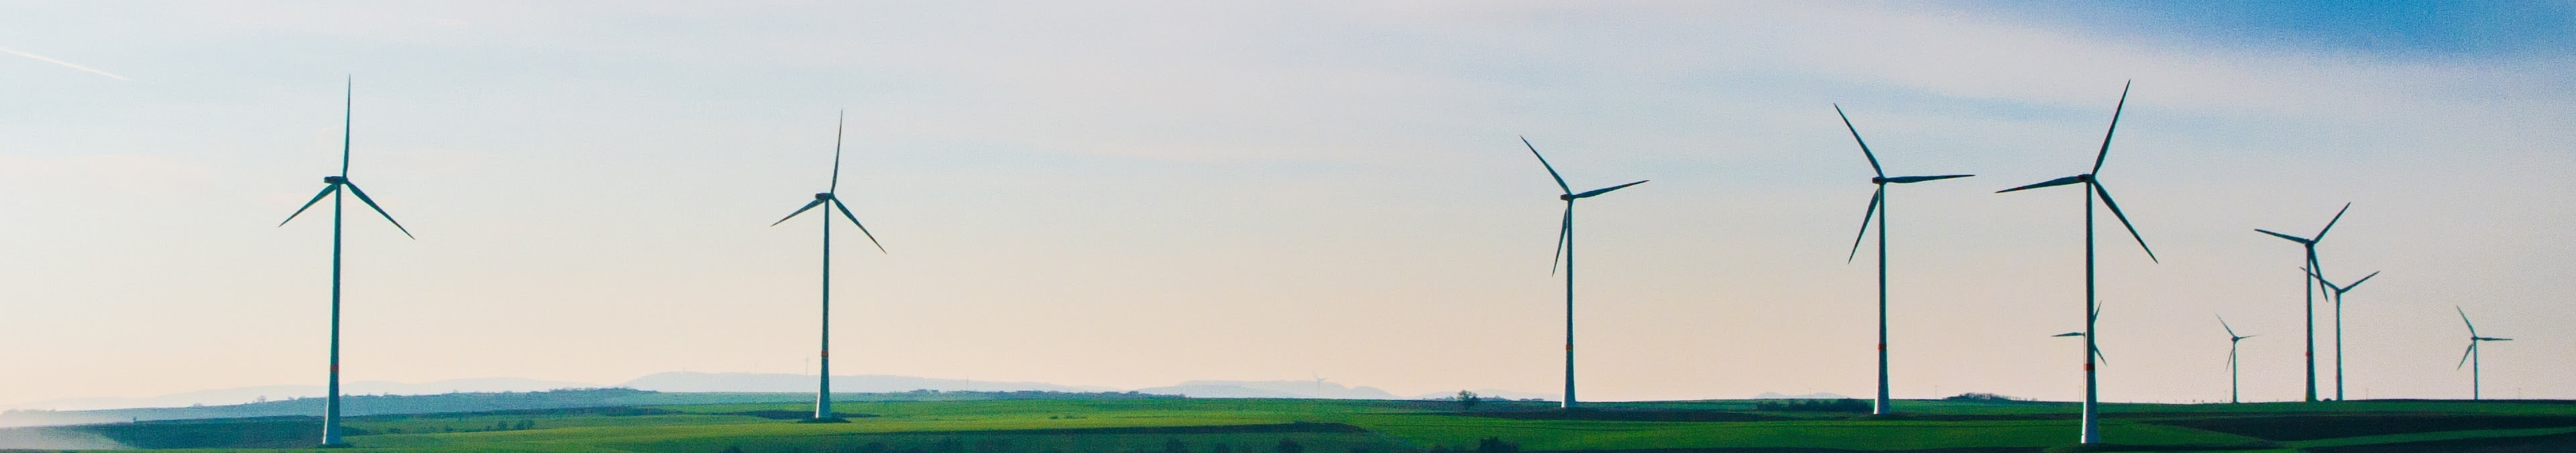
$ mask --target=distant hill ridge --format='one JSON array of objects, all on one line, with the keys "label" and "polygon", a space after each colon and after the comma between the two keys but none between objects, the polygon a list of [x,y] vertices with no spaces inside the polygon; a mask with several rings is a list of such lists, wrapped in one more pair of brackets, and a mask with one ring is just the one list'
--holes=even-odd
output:
[{"label": "distant hill ridge", "polygon": [[[354,382],[344,387],[344,415],[456,412],[668,404],[810,402],[816,376],[800,374],[667,372],[640,377],[615,386],[504,377],[448,380],[417,384],[371,381]],[[836,399],[869,400],[962,399],[1044,396],[1048,393],[1110,397],[1165,395],[1199,398],[1432,399],[1452,398],[1454,391],[1404,397],[1370,386],[1353,387],[1321,380],[1250,381],[1194,380],[1174,385],[1127,390],[1108,387],[1005,381],[981,381],[885,375],[833,376]],[[139,398],[73,398],[18,404],[0,416],[0,427],[182,419],[311,415],[322,411],[321,386],[278,385],[217,389]],[[1494,389],[1477,389],[1478,395],[1500,399],[1537,399],[1545,395]]]}]

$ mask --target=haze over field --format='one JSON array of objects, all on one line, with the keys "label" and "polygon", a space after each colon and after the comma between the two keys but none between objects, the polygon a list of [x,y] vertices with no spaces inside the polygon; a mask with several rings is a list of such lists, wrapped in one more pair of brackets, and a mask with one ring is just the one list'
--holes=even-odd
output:
[{"label": "haze over field", "polygon": [[2103,233],[2103,396],[2110,401],[2215,401],[2227,397],[2220,313],[2241,333],[2246,400],[2298,399],[2299,247],[2251,230],[2314,231],[2346,201],[2355,205],[2320,252],[2335,281],[2384,270],[2345,307],[2352,398],[2466,398],[2457,305],[2478,316],[2480,332],[2517,339],[2482,348],[2487,397],[2576,398],[2576,259],[2576,203],[2576,151],[2576,6],[2566,2],[2158,4],[1735,2],[1083,2],[790,3],[434,2],[22,3],[0,20],[0,243],[0,405],[80,397],[136,397],[322,380],[329,226],[306,219],[275,227],[338,162],[343,77],[355,76],[355,174],[420,240],[377,222],[350,224],[345,372],[350,381],[424,382],[498,375],[570,383],[612,383],[662,371],[798,374],[815,351],[813,226],[766,225],[825,184],[834,111],[849,110],[848,159],[839,192],[891,251],[836,259],[835,372],[1138,390],[1197,380],[1360,382],[1401,398],[1472,389],[1556,389],[1563,297],[1542,256],[1558,220],[1556,190],[1514,137],[1526,134],[1577,187],[1655,180],[1584,205],[1580,368],[1586,400],[1701,399],[1779,392],[1870,395],[1874,268],[1843,261],[1866,199],[1868,169],[1829,106],[1840,102],[1892,173],[1980,175],[1890,193],[1894,393],[1904,399],[1983,391],[2067,401],[2079,395],[2078,346],[2046,336],[2079,328],[2082,259],[2074,192],[1990,194],[2086,166],[2123,81],[2135,80],[2108,175],[2161,265]]}]

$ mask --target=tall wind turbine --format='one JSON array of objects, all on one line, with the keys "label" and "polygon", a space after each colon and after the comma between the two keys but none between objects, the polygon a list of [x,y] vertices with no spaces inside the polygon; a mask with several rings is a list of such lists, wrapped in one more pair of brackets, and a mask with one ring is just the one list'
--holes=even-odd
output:
[{"label": "tall wind turbine", "polygon": [[2239,392],[2238,343],[2245,339],[2254,337],[2256,335],[2238,335],[2224,321],[2223,317],[2218,317],[2220,323],[2230,337],[2230,351],[2227,363],[2227,367],[2231,375],[2231,403],[2239,403]]},{"label": "tall wind turbine", "polygon": [[1562,259],[1566,290],[1566,356],[1564,396],[1561,407],[1569,409],[1577,407],[1574,360],[1574,292],[1573,250],[1574,204],[1576,200],[1592,197],[1648,181],[1644,180],[1578,193],[1573,192],[1570,187],[1526,138],[1520,138],[1564,192],[1559,197],[1566,205],[1563,215],[1559,237],[1559,243],[1552,259],[1552,273],[1556,259]]},{"label": "tall wind turbine", "polygon": [[840,422],[845,420],[836,416],[830,406],[831,400],[829,364],[829,329],[832,275],[831,270],[831,213],[836,209],[867,236],[871,243],[885,253],[884,248],[835,195],[840,164],[842,131],[845,124],[845,111],[836,130],[833,165],[829,189],[825,192],[814,194],[812,201],[772,225],[774,226],[819,206],[825,209],[822,225],[821,334],[818,361],[818,391],[813,422]]},{"label": "tall wind turbine", "polygon": [[2341,311],[2344,294],[2380,273],[2376,271],[2349,284],[2337,286],[2320,274],[2311,271],[2311,276],[2315,278],[2320,285],[2330,292],[2330,299],[2333,303],[2335,368],[2334,380],[2335,386],[2335,400],[2344,400],[2343,390],[2344,386],[2343,374],[2344,370],[2343,347],[2344,343],[2341,326]]},{"label": "tall wind turbine", "polygon": [[1890,406],[1889,381],[1887,295],[1887,235],[1885,194],[1888,183],[1902,184],[1974,176],[1968,175],[1908,176],[1888,177],[1847,116],[1836,103],[1835,108],[1873,169],[1874,175],[1870,181],[1877,187],[1846,262],[1856,259],[1857,248],[1866,237],[1873,217],[1878,221],[1878,331],[1877,357],[1878,367],[1877,393],[1872,413],[1882,415],[1892,413]]},{"label": "tall wind turbine", "polygon": [[[2473,324],[2465,314],[2464,310],[2455,306],[2455,310],[2459,312],[2470,333],[2469,344],[2462,359],[2462,364],[2468,366],[2473,375],[2473,400],[2481,398],[2482,385],[2479,367],[2481,361],[2479,343],[2493,341],[2509,341],[2513,339],[2478,336]],[[2459,367],[2455,366],[2455,370]]]},{"label": "tall wind turbine", "polygon": [[2091,172],[1998,191],[2000,193],[2081,183],[2086,186],[2084,208],[2085,227],[2086,285],[2085,308],[2087,312],[2084,335],[2086,350],[2084,367],[2086,388],[2082,409],[2082,420],[2079,441],[2086,444],[2100,443],[2097,419],[2097,391],[2094,359],[2099,355],[2094,343],[2098,336],[2095,331],[2096,306],[2094,229],[2093,225],[2094,197],[2098,195],[2102,204],[2126,227],[2151,260],[2159,262],[2138,233],[2119,208],[2096,176],[2107,159],[2107,155],[2120,113],[2124,110],[2128,86],[2124,83],[2124,90]]},{"label": "tall wind turbine", "polygon": [[[2316,287],[2316,280],[2307,275],[2303,275],[2303,298],[2305,298],[2306,340],[2305,365],[2306,381],[2304,401],[2313,402],[2317,400],[2317,386],[2315,356],[2314,298],[2321,290]],[[2347,203],[2314,237],[2304,238],[2261,229],[2256,231],[2301,244],[2305,250],[2305,264],[2309,270],[2304,274],[2322,274],[2315,248],[2330,229],[2350,207],[2352,203]],[[2340,388],[2337,388],[2337,400],[2341,399]]]},{"label": "tall wind turbine", "polygon": [[327,185],[314,197],[279,224],[280,228],[327,196],[333,200],[333,247],[332,251],[329,358],[326,404],[321,444],[325,446],[346,446],[340,435],[340,327],[342,274],[344,198],[339,195],[344,191],[356,197],[395,226],[408,237],[416,239],[347,177],[349,168],[354,85],[352,77],[344,93],[344,122],[343,161],[339,175],[322,178]]}]

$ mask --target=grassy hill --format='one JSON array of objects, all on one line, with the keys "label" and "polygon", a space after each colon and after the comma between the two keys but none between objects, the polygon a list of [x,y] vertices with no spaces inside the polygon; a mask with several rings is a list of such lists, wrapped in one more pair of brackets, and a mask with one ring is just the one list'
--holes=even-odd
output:
[{"label": "grassy hill", "polygon": [[[1401,401],[1128,398],[849,402],[839,406],[850,424],[795,424],[811,406],[791,403],[647,405],[352,417],[348,424],[357,450],[395,452],[878,453],[1348,453],[1553,451],[1694,452],[1698,453],[1899,451],[1934,452],[2034,452],[2075,450],[2075,405],[2068,403],[1903,401],[1907,414],[1889,417],[1784,406],[1756,401],[1698,401],[1601,404],[1593,409],[1562,412],[1545,403],[1491,402],[1464,413],[1453,402]],[[2354,402],[2179,405],[2108,404],[2104,437],[2115,445],[2082,451],[2390,452],[2397,451],[2576,451],[2576,403],[2557,401],[2358,401]],[[130,423],[47,428],[103,437],[129,447],[221,451],[305,448],[315,441],[319,420],[309,416]]]}]

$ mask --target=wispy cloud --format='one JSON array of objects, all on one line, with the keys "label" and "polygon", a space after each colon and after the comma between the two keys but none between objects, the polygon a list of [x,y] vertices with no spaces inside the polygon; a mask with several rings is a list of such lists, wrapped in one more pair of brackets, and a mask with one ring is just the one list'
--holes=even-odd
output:
[{"label": "wispy cloud", "polygon": [[97,74],[120,80],[131,80],[126,77],[112,73],[36,54],[3,47],[0,47],[0,52],[3,52],[63,66]]}]

